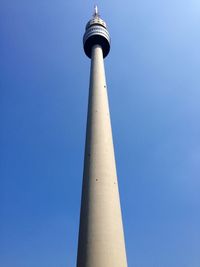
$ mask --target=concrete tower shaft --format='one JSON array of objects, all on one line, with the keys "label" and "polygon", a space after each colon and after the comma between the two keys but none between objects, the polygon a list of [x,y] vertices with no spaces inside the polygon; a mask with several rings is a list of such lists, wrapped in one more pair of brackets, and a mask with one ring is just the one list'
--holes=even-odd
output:
[{"label": "concrete tower shaft", "polygon": [[111,126],[106,81],[104,68],[103,53],[104,49],[101,44],[95,43],[91,48],[91,60],[90,81],[87,126],[84,165],[84,169],[82,190],[81,209],[79,234],[77,263],[77,267],[127,267],[127,263],[121,212],[115,161]]}]

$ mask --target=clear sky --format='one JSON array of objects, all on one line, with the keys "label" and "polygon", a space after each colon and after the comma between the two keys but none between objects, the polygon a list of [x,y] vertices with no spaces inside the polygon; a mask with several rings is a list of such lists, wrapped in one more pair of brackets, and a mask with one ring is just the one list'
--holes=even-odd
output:
[{"label": "clear sky", "polygon": [[[111,52],[105,61],[111,115],[118,173],[129,267],[200,267],[200,33],[200,2],[196,0],[143,0],[105,1],[97,1],[102,16],[107,22],[112,40]],[[0,29],[0,178],[0,267],[75,267],[76,258],[85,134],[90,61],[83,52],[82,39],[86,22],[90,19],[94,5],[94,1],[44,0],[1,0],[0,7],[1,24]]]}]

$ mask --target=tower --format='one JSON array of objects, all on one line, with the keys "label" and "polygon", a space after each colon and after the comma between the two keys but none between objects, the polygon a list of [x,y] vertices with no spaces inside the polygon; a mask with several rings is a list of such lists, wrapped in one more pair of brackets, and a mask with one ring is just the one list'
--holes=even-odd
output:
[{"label": "tower", "polygon": [[84,50],[86,54],[91,60],[89,96],[88,109],[86,138],[84,162],[84,168],[82,190],[80,222],[77,261],[77,267],[127,267],[125,246],[123,229],[117,178],[111,126],[105,74],[104,67],[104,58],[108,55],[110,48],[110,36],[105,22],[100,17],[96,6],[94,14],[91,20],[87,23],[85,33],[83,39]]}]

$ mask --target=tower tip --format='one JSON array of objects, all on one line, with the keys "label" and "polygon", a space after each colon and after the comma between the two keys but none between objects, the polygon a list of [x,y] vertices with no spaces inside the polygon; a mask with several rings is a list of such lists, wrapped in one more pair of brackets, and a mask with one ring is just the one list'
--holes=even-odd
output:
[{"label": "tower tip", "polygon": [[99,13],[97,5],[95,4],[94,8],[94,12],[93,16],[95,17],[99,17]]}]

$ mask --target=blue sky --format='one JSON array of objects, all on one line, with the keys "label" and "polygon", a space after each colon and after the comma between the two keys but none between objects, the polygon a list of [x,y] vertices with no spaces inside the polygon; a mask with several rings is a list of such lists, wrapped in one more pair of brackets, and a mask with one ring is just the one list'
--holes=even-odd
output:
[{"label": "blue sky", "polygon": [[[101,13],[108,25],[112,40],[111,52],[105,61],[118,174],[129,267],[200,267],[200,261],[200,117],[200,34],[200,2],[196,0],[106,1],[97,1]],[[6,267],[75,267],[76,257],[81,190],[90,62],[83,52],[82,41],[85,24],[91,17],[94,1],[38,0],[33,1],[21,0],[2,0],[0,6],[1,27],[0,62],[0,234],[0,265]]]}]

